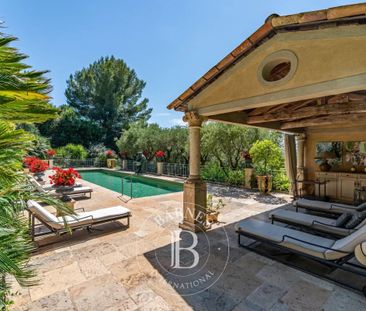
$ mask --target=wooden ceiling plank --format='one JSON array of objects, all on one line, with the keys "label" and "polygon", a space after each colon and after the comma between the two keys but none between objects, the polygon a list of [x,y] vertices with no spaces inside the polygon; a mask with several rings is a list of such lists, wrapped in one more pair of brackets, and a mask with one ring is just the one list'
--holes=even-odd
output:
[{"label": "wooden ceiling plank", "polygon": [[273,105],[271,106],[269,106],[256,108],[249,113],[248,115],[251,116],[259,115],[267,112],[274,107]]},{"label": "wooden ceiling plank", "polygon": [[359,103],[350,103],[346,105],[341,103],[329,105],[314,106],[306,107],[293,111],[287,109],[279,111],[276,113],[271,113],[263,115],[249,117],[247,120],[248,124],[254,124],[266,122],[283,121],[283,120],[290,121],[307,118],[315,116],[328,115],[350,114],[353,113],[366,113],[366,102]]},{"label": "wooden ceiling plank", "polygon": [[332,116],[326,116],[306,119],[289,122],[283,123],[280,129],[287,130],[298,128],[313,127],[319,126],[334,125],[342,124],[343,125],[351,125],[357,123],[365,123],[366,117],[366,113],[361,113],[359,114],[347,114]]}]

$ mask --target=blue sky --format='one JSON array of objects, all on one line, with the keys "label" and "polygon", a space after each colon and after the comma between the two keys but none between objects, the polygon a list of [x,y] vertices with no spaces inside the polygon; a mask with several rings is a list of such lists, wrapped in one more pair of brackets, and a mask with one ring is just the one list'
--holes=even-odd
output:
[{"label": "blue sky", "polygon": [[60,105],[65,103],[64,93],[66,81],[70,74],[86,66],[100,57],[110,55],[124,59],[131,68],[135,69],[139,77],[147,82],[144,94],[150,101],[150,105],[153,109],[152,122],[157,122],[163,126],[172,126],[181,122],[181,113],[166,110],[166,106],[212,66],[258,28],[270,14],[275,13],[282,15],[325,8],[340,5],[361,2],[359,1],[341,1],[309,0],[305,1],[283,0],[276,1],[260,0],[253,1],[235,0],[73,0],[39,0],[35,1],[23,0],[2,0],[0,19],[6,22],[4,32],[17,36],[19,40],[16,45],[22,52],[30,56],[28,63],[38,70],[50,70],[49,76],[52,80],[53,90],[52,95],[54,105]]}]

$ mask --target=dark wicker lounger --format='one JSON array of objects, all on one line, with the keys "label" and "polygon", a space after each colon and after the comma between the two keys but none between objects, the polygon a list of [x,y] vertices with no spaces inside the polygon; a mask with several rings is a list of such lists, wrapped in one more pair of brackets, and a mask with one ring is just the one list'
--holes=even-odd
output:
[{"label": "dark wicker lounger", "polygon": [[[364,265],[360,265],[350,262],[350,259],[354,258],[355,247],[362,248],[362,243],[366,241],[366,226],[364,226],[348,236],[337,240],[323,237],[296,230],[262,221],[254,219],[247,219],[238,223],[235,230],[238,234],[238,241],[239,245],[255,252],[255,249],[250,245],[241,244],[241,235],[257,241],[262,242],[298,255],[308,258],[326,265],[366,277],[366,269]],[[361,290],[366,297],[366,285]],[[359,290],[361,289],[346,285],[354,289]],[[361,256],[366,256],[366,254],[361,254]],[[363,257],[363,264],[365,261]]]}]

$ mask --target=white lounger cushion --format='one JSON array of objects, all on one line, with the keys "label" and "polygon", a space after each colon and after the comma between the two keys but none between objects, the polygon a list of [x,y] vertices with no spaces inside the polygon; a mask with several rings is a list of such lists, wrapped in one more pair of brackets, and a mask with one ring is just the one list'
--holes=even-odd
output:
[{"label": "white lounger cushion", "polygon": [[130,210],[126,208],[121,206],[117,206],[113,207],[100,209],[93,211],[78,213],[74,215],[65,216],[64,218],[55,216],[46,209],[36,202],[32,200],[29,200],[27,205],[29,210],[37,216],[41,220],[46,223],[51,227],[57,230],[65,228],[64,221],[71,227],[84,224],[92,224],[96,222],[100,222],[104,220],[112,219],[120,217],[127,216],[131,214]]},{"label": "white lounger cushion", "polygon": [[[67,222],[71,227],[76,224],[79,225],[82,223],[93,223],[115,218],[117,218],[130,215],[131,213],[129,209],[121,206],[114,206],[116,207],[105,208],[92,211],[78,213],[74,215],[70,216],[64,216]],[[63,217],[58,217],[59,222],[63,221]]]},{"label": "white lounger cushion", "polygon": [[308,214],[301,213],[283,209],[277,209],[269,214],[269,217],[282,222],[302,225],[313,229],[329,233],[336,234],[343,236],[346,236],[350,234],[355,231],[353,229],[349,229],[338,227],[334,227],[336,224],[336,219],[332,219]]},{"label": "white lounger cushion", "polygon": [[50,226],[55,229],[60,229],[64,227],[63,223],[60,223],[58,218],[38,203],[36,201],[30,200],[27,203],[28,209],[33,213],[42,221]]},{"label": "white lounger cushion", "polygon": [[[39,183],[32,177],[31,177],[30,181],[37,190],[38,192],[43,193],[48,193],[55,196],[55,195],[58,196],[62,194],[57,193],[54,188],[50,185],[45,187],[43,186]],[[80,194],[93,192],[92,188],[84,186],[82,186],[79,184],[75,184],[73,190],[69,191],[64,191],[63,194],[71,194],[69,195],[76,194]]]},{"label": "white lounger cushion", "polygon": [[340,213],[340,214],[347,211],[349,212],[353,212],[357,211],[357,207],[352,205],[343,204],[328,202],[312,200],[305,199],[301,198],[293,202],[294,206],[300,207],[313,210],[325,211],[326,212],[328,211],[334,213]]},{"label": "white lounger cushion", "polygon": [[[92,188],[85,186],[81,186],[83,187],[76,187],[69,191],[63,191],[62,194],[67,194],[65,195],[69,194],[71,195],[74,194],[79,194],[93,192]],[[56,193],[55,190],[53,190],[49,192],[55,193],[54,192]]]},{"label": "white lounger cushion", "polygon": [[[336,245],[338,242],[347,239],[344,238],[338,241],[295,230],[254,219],[248,219],[240,222],[237,226],[237,232],[247,233],[256,237],[276,243],[284,247],[296,250],[302,253],[316,257],[329,260],[333,260],[340,259],[348,254],[334,250],[325,250],[328,248],[337,249]],[[354,248],[357,244],[357,242],[351,250],[348,250],[352,247],[346,247],[343,244],[338,246],[347,249],[349,253],[353,252]],[[321,247],[294,240],[296,239],[302,240],[311,243],[323,246]],[[296,238],[292,240],[290,237]]]}]

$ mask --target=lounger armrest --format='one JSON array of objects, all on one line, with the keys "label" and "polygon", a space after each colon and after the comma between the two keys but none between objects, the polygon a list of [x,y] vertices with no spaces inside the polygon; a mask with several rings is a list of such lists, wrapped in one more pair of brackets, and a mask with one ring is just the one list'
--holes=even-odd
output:
[{"label": "lounger armrest", "polygon": [[311,226],[313,226],[315,224],[320,224],[325,226],[332,227],[341,228],[339,227],[338,226],[325,223],[321,222],[322,221],[313,220]]},{"label": "lounger armrest", "polygon": [[349,254],[349,252],[347,252],[335,249],[321,245],[313,243],[300,239],[287,235],[283,235],[283,237],[281,241],[278,243],[282,243],[285,242],[286,238],[298,241],[302,243],[314,246],[325,249],[325,250],[329,250],[345,254]]},{"label": "lounger armrest", "polygon": [[73,210],[76,211],[80,210],[84,212],[85,212],[85,209],[83,207],[79,207],[81,208],[77,208]]},{"label": "lounger armrest", "polygon": [[331,204],[330,209],[332,209],[334,207],[339,207],[343,209],[355,210],[354,209],[354,207],[349,207],[345,205]]},{"label": "lounger armrest", "polygon": [[86,219],[91,218],[93,221],[94,219],[93,215],[86,215],[88,216],[80,217],[79,217],[75,219],[79,221],[80,220],[82,220]]},{"label": "lounger armrest", "polygon": [[[78,221],[83,220],[89,218],[91,218],[91,220],[94,220],[94,217],[91,215],[86,215],[88,216],[80,217],[76,218],[75,216],[75,221]],[[58,223],[62,224],[66,221],[57,221],[59,222],[55,222]],[[46,222],[49,223],[51,222]],[[71,214],[70,216],[72,216]],[[67,221],[66,222],[67,224]]]}]

